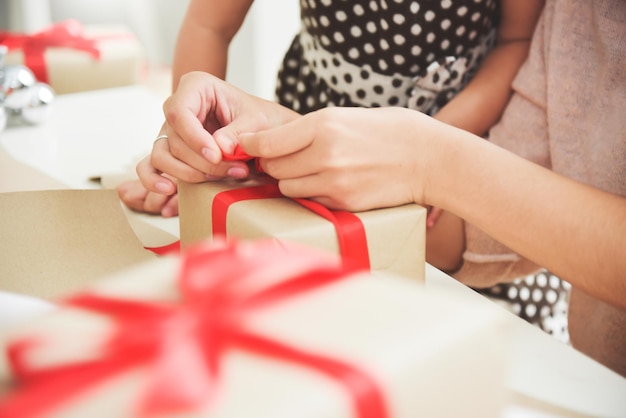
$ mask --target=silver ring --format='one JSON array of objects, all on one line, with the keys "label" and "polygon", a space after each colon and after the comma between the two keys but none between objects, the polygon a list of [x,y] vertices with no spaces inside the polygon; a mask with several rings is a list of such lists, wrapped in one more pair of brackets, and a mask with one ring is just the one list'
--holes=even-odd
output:
[{"label": "silver ring", "polygon": [[166,134],[162,134],[158,136],[157,136],[154,141],[155,142],[156,142],[161,139],[167,139],[168,137],[168,135]]}]

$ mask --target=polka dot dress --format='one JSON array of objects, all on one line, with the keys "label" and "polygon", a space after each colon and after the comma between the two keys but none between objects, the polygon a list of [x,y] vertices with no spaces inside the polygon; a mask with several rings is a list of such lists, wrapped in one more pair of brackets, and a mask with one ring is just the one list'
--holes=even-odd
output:
[{"label": "polka dot dress", "polygon": [[[279,71],[276,89],[276,98],[278,102],[303,114],[329,106],[352,106],[365,107],[402,106],[433,115],[462,89],[475,73],[484,58],[494,45],[499,12],[498,0],[300,0],[302,28],[295,37],[286,54]],[[546,272],[479,291],[486,296],[499,300],[515,313],[565,342],[569,341],[567,330],[567,284]]]},{"label": "polka dot dress", "polygon": [[553,274],[547,271],[542,272],[518,279],[511,283],[503,283],[487,289],[480,289],[478,292],[494,300],[503,302],[505,307],[532,324],[537,326],[560,341],[569,344],[569,337],[567,321],[570,285]]},{"label": "polka dot dress", "polygon": [[300,0],[302,27],[290,46],[279,72],[276,95],[279,102],[301,113],[305,113],[329,106],[359,106],[363,107],[402,106],[432,114],[454,96],[470,79],[494,43],[498,12],[498,2],[494,0],[455,1],[451,0],[427,1],[393,0]]}]

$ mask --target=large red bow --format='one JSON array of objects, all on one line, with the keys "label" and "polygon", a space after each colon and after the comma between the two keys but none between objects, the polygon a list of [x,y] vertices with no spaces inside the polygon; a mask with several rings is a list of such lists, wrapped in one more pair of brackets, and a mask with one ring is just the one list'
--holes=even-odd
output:
[{"label": "large red bow", "polygon": [[[388,416],[384,398],[375,382],[364,372],[346,363],[297,348],[260,334],[247,327],[246,318],[258,309],[342,279],[355,272],[341,266],[334,258],[329,259],[293,245],[278,247],[270,241],[259,241],[251,244],[232,242],[211,246],[205,244],[187,249],[181,255],[182,266],[179,281],[182,302],[175,305],[150,303],[132,300],[121,300],[90,294],[82,294],[67,300],[67,304],[108,315],[115,319],[118,328],[99,359],[42,370],[31,369],[25,359],[29,348],[36,343],[25,341],[10,346],[9,355],[20,389],[10,395],[0,407],[0,416],[29,418],[45,412],[85,389],[124,370],[145,364],[151,365],[150,385],[139,411],[140,416],[179,411],[204,405],[214,392],[220,376],[220,359],[228,349],[236,348],[312,368],[339,382],[351,397],[356,416],[360,418],[384,418]],[[257,279],[291,277],[260,289]]]},{"label": "large red bow", "polygon": [[96,59],[100,59],[100,52],[96,46],[97,41],[93,39],[88,39],[84,37],[84,29],[81,23],[75,20],[68,20],[55,24],[35,34],[17,34],[6,32],[0,32],[0,44],[7,46],[9,50],[22,49],[24,54],[24,63],[35,75],[38,80],[45,83],[49,83],[49,79],[44,54],[46,49],[52,47],[61,47],[75,49],[86,52]]}]

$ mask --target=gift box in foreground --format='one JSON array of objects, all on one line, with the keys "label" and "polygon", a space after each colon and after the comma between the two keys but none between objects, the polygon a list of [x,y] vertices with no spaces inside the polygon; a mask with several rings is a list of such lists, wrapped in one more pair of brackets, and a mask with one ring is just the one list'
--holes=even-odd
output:
[{"label": "gift box in foreground", "polygon": [[0,32],[0,44],[8,46],[9,50],[5,65],[24,64],[35,74],[37,80],[51,85],[56,94],[60,94],[131,85],[136,84],[139,79],[140,69],[143,62],[143,49],[133,33],[121,26],[105,25],[90,25],[83,27],[78,21],[68,20],[56,24],[38,33],[26,34]]},{"label": "gift box in foreground", "polygon": [[0,399],[0,416],[91,417],[179,416],[198,417],[320,417],[324,418],[499,417],[506,395],[504,379],[507,357],[503,318],[487,304],[475,304],[429,290],[408,279],[391,276],[383,278],[345,268],[335,255],[291,244],[277,246],[269,240],[249,242],[207,242],[184,250],[179,257],[160,258],[109,278],[88,291],[65,299],[62,309],[4,334],[3,342],[12,374],[4,373],[11,390]]},{"label": "gift box in foreground", "polygon": [[[182,246],[212,237],[217,223],[223,225],[228,236],[244,239],[253,239],[271,237],[279,241],[294,241],[335,253],[340,253],[338,234],[332,223],[293,200],[285,197],[263,198],[263,193],[250,197],[231,194],[270,184],[273,180],[263,175],[246,181],[228,180],[195,184],[179,183],[180,240]],[[426,209],[417,205],[406,205],[399,207],[379,209],[354,214],[364,228],[366,243],[348,243],[348,246],[366,245],[365,250],[372,272],[388,272],[415,279],[423,282],[425,263],[425,229]],[[217,220],[213,213],[218,203],[227,208],[226,219]]]}]

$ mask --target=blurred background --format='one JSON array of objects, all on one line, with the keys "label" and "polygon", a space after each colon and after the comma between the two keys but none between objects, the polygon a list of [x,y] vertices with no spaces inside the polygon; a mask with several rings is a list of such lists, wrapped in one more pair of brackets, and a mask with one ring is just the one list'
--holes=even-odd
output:
[{"label": "blurred background", "polygon": [[[33,33],[53,23],[73,18],[86,25],[110,25],[121,26],[133,32],[141,45],[145,64],[141,72],[140,82],[166,97],[170,89],[170,67],[177,33],[188,4],[188,0],[0,0],[0,30]],[[277,69],[284,53],[299,27],[299,2],[295,0],[255,0],[241,30],[231,45],[227,79],[246,91],[272,100]]]}]

